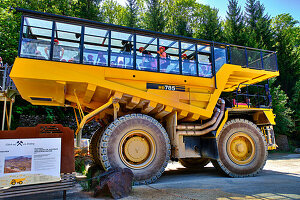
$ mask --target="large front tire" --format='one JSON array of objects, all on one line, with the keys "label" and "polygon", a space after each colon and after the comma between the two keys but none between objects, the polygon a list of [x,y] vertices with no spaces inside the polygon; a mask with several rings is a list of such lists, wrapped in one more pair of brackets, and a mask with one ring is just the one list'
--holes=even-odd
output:
[{"label": "large front tire", "polygon": [[131,169],[134,175],[134,185],[153,183],[158,178],[159,178],[164,171],[170,157],[170,142],[167,133],[161,124],[153,118],[149,116],[141,114],[130,114],[119,118],[109,125],[101,137],[99,150],[101,163],[105,170],[118,167]]},{"label": "large front tire", "polygon": [[247,120],[243,119],[234,119],[227,122],[218,136],[217,141],[218,145],[219,159],[217,160],[213,160],[212,162],[216,169],[220,171],[221,173],[231,177],[241,177],[254,176],[258,174],[263,168],[266,162],[267,156],[268,155],[267,148],[266,140],[263,134],[257,126],[251,122]]}]

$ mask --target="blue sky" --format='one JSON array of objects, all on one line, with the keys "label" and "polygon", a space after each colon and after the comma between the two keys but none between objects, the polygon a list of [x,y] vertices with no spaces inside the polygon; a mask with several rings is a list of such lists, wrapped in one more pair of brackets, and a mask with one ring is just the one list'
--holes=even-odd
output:
[{"label": "blue sky", "polygon": [[[264,4],[267,13],[272,17],[274,17],[279,14],[286,13],[290,13],[293,17],[295,19],[299,21],[300,21],[300,0],[260,0],[261,3]],[[225,18],[226,14],[228,1],[226,0],[197,0],[198,2],[203,4],[207,4],[218,9],[219,9],[219,16],[223,19]],[[245,5],[246,1],[247,0],[239,0],[239,4],[243,10]],[[122,5],[126,5],[126,0],[116,0]]]}]

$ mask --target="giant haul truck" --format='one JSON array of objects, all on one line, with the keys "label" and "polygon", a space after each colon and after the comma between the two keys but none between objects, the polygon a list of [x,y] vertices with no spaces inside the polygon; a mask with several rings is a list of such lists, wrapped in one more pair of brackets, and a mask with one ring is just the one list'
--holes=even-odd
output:
[{"label": "giant haul truck", "polygon": [[[16,10],[23,13],[21,24],[19,50],[10,75],[22,97],[34,105],[73,107],[81,119],[75,134],[79,142],[82,129],[88,121],[95,120],[102,126],[92,135],[90,151],[94,161],[102,168],[106,170],[117,167],[129,168],[133,171],[135,184],[151,183],[159,178],[170,160],[177,160],[187,168],[202,168],[211,161],[218,170],[231,177],[244,177],[257,175],[264,167],[267,157],[267,150],[276,149],[273,128],[275,116],[272,111],[270,93],[267,85],[254,85],[279,75],[275,52],[209,41],[92,21],[88,20],[21,9]],[[251,93],[252,89],[247,90],[251,85],[264,92]],[[232,98],[225,94],[233,93]]]}]

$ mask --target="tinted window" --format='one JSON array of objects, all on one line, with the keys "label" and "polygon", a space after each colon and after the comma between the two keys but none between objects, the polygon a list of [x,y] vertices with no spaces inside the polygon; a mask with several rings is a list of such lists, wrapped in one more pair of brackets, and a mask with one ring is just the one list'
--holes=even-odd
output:
[{"label": "tinted window", "polygon": [[83,52],[84,58],[83,63],[85,64],[89,64],[103,66],[108,66],[108,49],[109,31],[107,30],[97,29],[93,28],[85,27],[84,46],[84,54]]},{"label": "tinted window", "polygon": [[170,73],[174,73],[179,74],[179,50],[178,48],[179,46],[177,41],[168,40],[164,39],[160,39],[159,42],[160,43],[159,48],[160,56],[160,72]]},{"label": "tinted window", "polygon": [[215,71],[218,72],[221,67],[226,63],[226,51],[224,47],[214,47],[214,51],[215,63]]},{"label": "tinted window", "polygon": [[111,34],[111,61],[110,65],[113,67],[132,69],[133,69],[133,34],[124,33],[120,32],[112,31]]},{"label": "tinted window", "polygon": [[198,60],[198,76],[203,77],[211,77],[212,75],[212,62],[211,53],[211,49],[210,45],[199,44],[198,46],[197,44]]},{"label": "tinted window", "polygon": [[21,43],[21,49],[20,56],[23,57],[40,59],[44,59],[48,60],[49,59],[49,55],[46,50],[50,49],[52,30],[52,22],[50,21],[37,19],[26,17],[24,17],[23,35]]},{"label": "tinted window", "polygon": [[137,35],[136,38],[137,38],[136,49],[137,47],[136,65],[138,70],[155,71],[157,71],[157,39],[155,38],[144,36]]},{"label": "tinted window", "polygon": [[53,56],[53,60],[58,61],[68,62],[79,63],[80,59],[80,52],[81,30],[81,26],[69,24],[64,23],[56,22],[55,31],[54,41]]},{"label": "tinted window", "polygon": [[190,43],[186,43],[182,42],[181,45],[182,50],[181,54],[182,58],[182,74],[185,75],[190,75],[194,76],[197,75],[196,55],[195,50],[195,44]]}]

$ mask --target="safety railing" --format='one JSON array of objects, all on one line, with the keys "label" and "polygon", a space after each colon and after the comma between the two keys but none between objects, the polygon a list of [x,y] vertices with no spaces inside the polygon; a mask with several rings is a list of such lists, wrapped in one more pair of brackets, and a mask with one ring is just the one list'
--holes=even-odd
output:
[{"label": "safety railing", "polygon": [[10,66],[7,64],[3,65],[5,66],[0,66],[0,88],[2,92],[6,91],[7,90],[16,90],[16,87],[12,80],[9,76],[10,72],[12,68],[12,66]]},{"label": "safety railing", "polygon": [[268,84],[263,85],[245,84],[239,84],[239,85],[234,93],[233,91],[234,99],[232,103],[234,108],[235,107],[247,106],[248,108],[252,107],[261,108],[271,108],[272,106],[272,98],[270,93],[269,86]]},{"label": "safety railing", "polygon": [[276,52],[269,51],[251,48],[247,47],[243,47],[231,45],[230,44],[228,48],[229,50],[229,57],[228,62],[232,64],[239,65],[249,68],[262,70],[277,71],[278,71],[277,62]]}]

